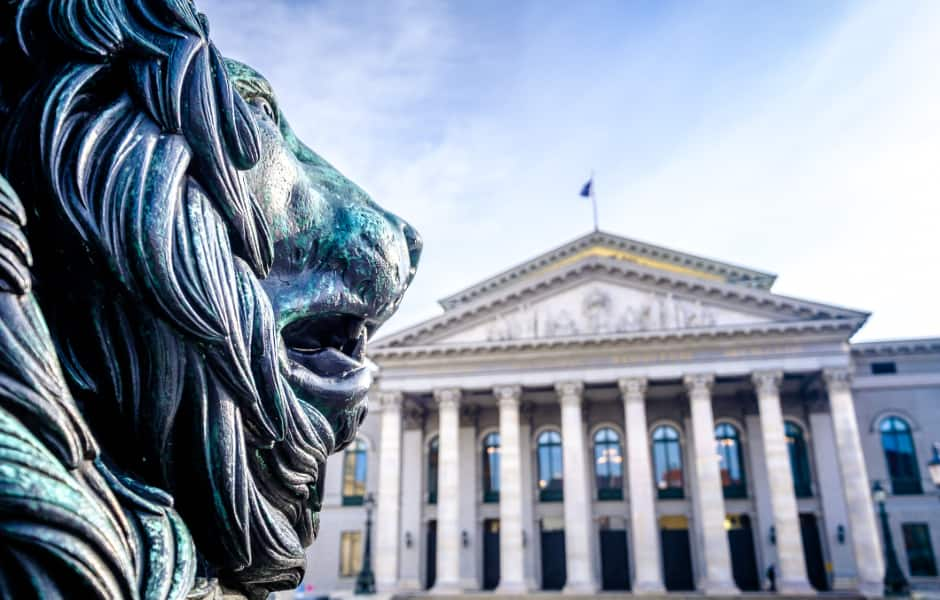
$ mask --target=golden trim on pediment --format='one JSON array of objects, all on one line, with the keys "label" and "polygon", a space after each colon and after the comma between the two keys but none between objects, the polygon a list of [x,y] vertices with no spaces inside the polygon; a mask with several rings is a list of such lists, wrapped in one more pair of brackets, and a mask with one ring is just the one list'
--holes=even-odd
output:
[{"label": "golden trim on pediment", "polygon": [[627,261],[647,267],[715,281],[724,281],[723,277],[715,274],[674,264],[669,262],[658,260],[632,253],[604,246],[597,245],[585,249],[533,272],[530,276],[536,275],[563,268],[588,257],[609,258]]}]

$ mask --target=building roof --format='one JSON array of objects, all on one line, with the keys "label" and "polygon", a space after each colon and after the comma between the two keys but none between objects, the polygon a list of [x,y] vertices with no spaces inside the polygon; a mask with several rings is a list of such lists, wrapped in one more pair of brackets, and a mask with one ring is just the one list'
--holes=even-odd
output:
[{"label": "building roof", "polygon": [[769,290],[776,279],[776,275],[686,253],[601,231],[594,231],[448,296],[438,301],[446,311],[496,292],[510,285],[548,270],[557,269],[591,256],[623,261],[698,278],[732,284]]},{"label": "building roof", "polygon": [[745,329],[770,332],[785,322],[791,330],[798,322],[813,327],[831,327],[834,320],[841,322],[836,328],[846,341],[869,317],[866,312],[784,296],[770,291],[775,275],[715,261],[600,232],[593,232],[441,300],[445,313],[375,341],[376,357],[394,348],[438,346],[458,348],[485,347],[497,342],[557,342],[560,337],[579,338],[592,335],[637,338],[669,330],[668,338],[680,331],[698,336],[723,335],[742,335]]},{"label": "building roof", "polygon": [[906,339],[885,340],[856,343],[852,343],[852,354],[856,356],[890,356],[940,353],[940,338],[910,338]]}]

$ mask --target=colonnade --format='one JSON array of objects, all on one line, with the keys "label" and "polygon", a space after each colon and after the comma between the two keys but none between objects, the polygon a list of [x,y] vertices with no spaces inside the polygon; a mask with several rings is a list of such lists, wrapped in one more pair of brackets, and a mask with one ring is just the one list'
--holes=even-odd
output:
[{"label": "colonnade", "polygon": [[[712,407],[713,374],[692,372],[684,377],[691,425],[693,495],[698,535],[707,551],[703,553],[698,588],[708,595],[737,594],[725,522],[726,512],[714,438],[715,422]],[[783,373],[779,369],[751,373],[757,399],[763,455],[776,540],[778,592],[789,594],[812,594],[805,565],[797,502],[791,474],[780,395]],[[656,594],[664,591],[655,495],[646,412],[647,379],[632,376],[617,381],[623,404],[630,545],[633,551],[632,589],[635,594]],[[822,375],[828,392],[836,452],[843,485],[859,590],[868,595],[879,594],[883,569],[880,546],[857,425],[848,369],[827,370]],[[567,579],[563,592],[590,594],[599,588],[595,568],[589,458],[582,413],[584,385],[577,381],[561,381],[554,385],[561,411],[564,501],[563,512]],[[499,406],[500,458],[499,466],[500,572],[498,591],[515,594],[528,591],[525,565],[526,556],[524,487],[531,484],[524,478],[519,408],[524,390],[519,386],[500,386],[491,390]],[[432,392],[439,411],[436,578],[434,593],[460,592],[461,508],[478,499],[462,497],[460,442],[461,389],[443,387]],[[401,550],[401,482],[402,393],[382,392],[378,396],[382,407],[377,529],[377,582],[381,590],[400,590],[398,554]]]}]

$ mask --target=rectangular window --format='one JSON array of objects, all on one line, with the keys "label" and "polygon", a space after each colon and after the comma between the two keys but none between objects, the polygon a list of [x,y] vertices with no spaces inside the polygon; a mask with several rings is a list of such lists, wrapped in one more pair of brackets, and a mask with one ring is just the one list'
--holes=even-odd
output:
[{"label": "rectangular window", "polygon": [[914,576],[937,576],[938,572],[930,538],[929,529],[927,523],[903,523],[902,527],[905,546],[909,564],[910,574]]},{"label": "rectangular window", "polygon": [[362,541],[362,535],[360,531],[343,531],[341,535],[340,562],[340,577],[356,577],[361,569],[362,553],[361,543]]},{"label": "rectangular window", "polygon": [[877,362],[875,363],[871,363],[870,368],[873,375],[895,374],[897,371],[895,362]]}]

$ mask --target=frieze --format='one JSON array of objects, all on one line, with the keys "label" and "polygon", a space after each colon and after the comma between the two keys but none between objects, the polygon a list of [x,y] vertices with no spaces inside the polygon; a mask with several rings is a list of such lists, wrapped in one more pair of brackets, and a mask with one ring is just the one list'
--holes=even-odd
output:
[{"label": "frieze", "polygon": [[555,309],[524,306],[516,312],[501,316],[487,328],[485,338],[489,341],[501,341],[547,337],[558,337],[668,330],[690,329],[716,326],[718,322],[715,309],[697,300],[684,299],[671,293],[642,293],[638,302],[628,302],[623,299],[616,299],[610,291],[594,287],[584,295],[579,306],[571,306]]}]

